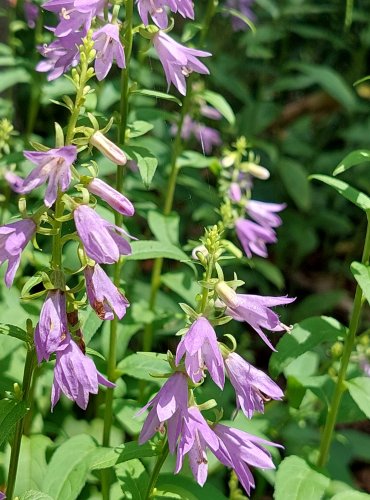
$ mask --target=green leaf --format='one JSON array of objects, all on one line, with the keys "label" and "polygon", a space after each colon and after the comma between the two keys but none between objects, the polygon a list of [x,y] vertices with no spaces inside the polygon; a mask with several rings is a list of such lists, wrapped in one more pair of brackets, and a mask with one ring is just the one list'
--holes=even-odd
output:
[{"label": "green leaf", "polygon": [[124,498],[128,500],[144,500],[147,498],[146,494],[149,482],[149,476],[140,460],[134,459],[120,464],[115,467],[117,477],[124,495]]},{"label": "green leaf", "polygon": [[331,496],[331,500],[369,500],[369,494],[353,490],[347,490],[337,494],[332,497]]},{"label": "green leaf", "polygon": [[179,241],[179,222],[180,220],[179,215],[174,213],[167,216],[155,211],[148,211],[148,223],[151,231],[158,241],[162,242],[166,242],[170,244],[177,245]]},{"label": "green leaf", "polygon": [[87,345],[89,343],[91,339],[99,329],[103,322],[97,315],[95,311],[91,309],[87,311],[87,313],[83,322],[83,327],[84,339]]},{"label": "green leaf", "polygon": [[351,271],[353,275],[360,287],[362,291],[364,296],[370,305],[370,266],[367,266],[358,262],[353,262],[351,265]]},{"label": "green leaf", "polygon": [[219,489],[207,482],[202,488],[194,481],[191,478],[178,475],[168,474],[160,474],[156,486],[154,497],[154,499],[167,498],[183,500],[198,500],[202,499],[223,500],[227,500],[227,498],[221,493]]},{"label": "green leaf", "polygon": [[117,368],[123,375],[127,375],[137,379],[150,381],[162,385],[166,379],[152,377],[151,374],[155,375],[159,375],[170,372],[170,368],[165,354],[150,353],[138,352],[125,358],[118,364]]},{"label": "green leaf", "polygon": [[46,471],[42,489],[56,500],[72,500],[77,499],[85,483],[89,469],[91,456],[95,451],[97,446],[94,440],[90,436],[80,434],[69,439],[59,446],[53,455]]},{"label": "green leaf", "polygon": [[228,122],[232,125],[235,123],[235,115],[232,109],[226,100],[222,95],[212,91],[204,90],[200,95],[212,106],[220,112]]},{"label": "green leaf", "polygon": [[131,94],[136,95],[140,95],[157,98],[167,100],[174,102],[176,102],[179,106],[183,106],[181,100],[174,96],[169,94],[157,91],[146,89],[138,89],[140,90],[136,90],[130,91]]},{"label": "green leaf", "polygon": [[274,496],[274,500],[319,500],[323,498],[325,491],[328,487],[330,482],[329,478],[311,469],[307,463],[302,459],[296,456],[290,456],[282,461],[277,471],[276,478]]},{"label": "green leaf", "polygon": [[258,271],[268,280],[275,285],[278,289],[282,289],[284,286],[285,280],[284,282],[284,277],[282,273],[278,267],[266,259],[254,258],[253,263],[254,268]]},{"label": "green leaf", "polygon": [[161,280],[162,283],[169,288],[183,299],[192,306],[196,306],[196,302],[195,298],[198,293],[200,293],[200,287],[198,283],[194,280],[194,276],[190,270],[185,269],[184,271],[180,272],[172,272],[162,275]]},{"label": "green leaf", "polygon": [[204,155],[198,152],[189,150],[182,153],[178,159],[177,164],[179,168],[189,167],[190,168],[197,168],[201,169],[210,167],[212,163],[218,162],[217,158]]},{"label": "green leaf", "polygon": [[156,157],[152,154],[146,148],[135,146],[125,146],[122,148],[127,155],[128,159],[136,161],[144,186],[148,189],[150,185],[155,172],[158,165],[158,161]]},{"label": "green leaf", "polygon": [[307,173],[301,164],[289,158],[284,157],[279,162],[278,166],[281,178],[288,193],[297,206],[300,210],[306,211],[311,207],[311,187],[307,177]]},{"label": "green leaf", "polygon": [[18,67],[7,70],[1,70],[0,89],[0,93],[4,92],[7,89],[17,84],[21,83],[25,83],[30,81],[30,75],[25,68],[21,67]]},{"label": "green leaf", "polygon": [[310,179],[318,180],[332,187],[340,194],[345,198],[360,208],[366,211],[370,209],[370,197],[354,188],[345,182],[335,178],[329,176],[323,175],[311,175]]},{"label": "green leaf", "polygon": [[370,161],[370,150],[357,150],[348,154],[338,165],[333,172],[334,177],[335,176],[344,172],[352,167],[362,163]]},{"label": "green leaf", "polygon": [[148,240],[146,241],[135,241],[131,243],[132,250],[132,254],[126,257],[126,260],[145,260],[150,259],[163,258],[172,259],[178,261],[183,261],[189,265],[190,267],[194,268],[194,264],[192,262],[188,261],[188,257],[181,249],[174,245],[166,242],[162,242],[154,240]]},{"label": "green leaf", "polygon": [[129,134],[130,138],[138,137],[144,135],[148,132],[153,129],[153,124],[150,123],[142,120],[138,120],[136,121],[135,121],[131,124],[129,124]]},{"label": "green leaf", "polygon": [[149,442],[145,443],[146,444],[141,445],[136,441],[125,443],[124,447],[120,447],[121,451],[118,458],[117,464],[127,461],[129,461],[135,458],[141,458],[158,456],[161,451],[159,447]]},{"label": "green leaf", "polygon": [[348,390],[352,398],[356,403],[361,410],[365,413],[368,418],[370,418],[370,377],[358,377],[347,381]]},{"label": "green leaf", "polygon": [[54,500],[53,497],[52,497],[47,494],[40,491],[34,490],[30,490],[25,492],[19,497],[19,500]]},{"label": "green leaf", "polygon": [[0,334],[5,335],[7,335],[18,339],[25,342],[27,341],[27,333],[22,329],[16,326],[8,324],[0,324]]},{"label": "green leaf", "polygon": [[340,337],[345,337],[347,331],[346,328],[333,318],[322,316],[309,318],[295,325],[291,332],[284,335],[277,344],[277,351],[272,354],[270,361],[269,368],[274,378],[278,375],[293,361],[299,356],[312,349],[323,342],[329,342],[333,343]]},{"label": "green leaf", "polygon": [[25,416],[28,410],[26,402],[13,400],[4,399],[0,401],[0,447],[5,441],[17,422]]}]

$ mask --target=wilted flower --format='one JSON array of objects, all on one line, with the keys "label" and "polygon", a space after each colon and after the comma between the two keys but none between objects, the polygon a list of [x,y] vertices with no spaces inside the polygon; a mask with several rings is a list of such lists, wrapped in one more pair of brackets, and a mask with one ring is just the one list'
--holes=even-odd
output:
[{"label": "wilted flower", "polygon": [[105,78],[112,66],[114,59],[119,68],[125,68],[125,54],[119,36],[119,29],[117,24],[106,24],[95,32],[92,37],[95,42],[94,47],[96,51],[95,66],[94,66],[97,79],[100,81]]},{"label": "wilted flower", "polygon": [[110,279],[100,266],[97,264],[94,266],[86,266],[84,272],[86,283],[86,290],[89,302],[92,307],[100,318],[106,320],[114,320],[114,313],[120,319],[125,315],[127,307],[129,307],[129,303],[125,297],[112,282]]},{"label": "wilted flower", "polygon": [[94,146],[109,159],[117,165],[125,165],[127,162],[127,158],[124,152],[104,135],[100,131],[96,131],[90,138],[90,143]]},{"label": "wilted flower", "polygon": [[135,210],[131,202],[123,195],[106,183],[98,178],[94,178],[86,187],[92,193],[98,196],[105,201],[116,211],[126,216],[131,216],[134,214]]},{"label": "wilted flower", "polygon": [[280,217],[275,213],[286,209],[286,203],[279,204],[271,203],[267,203],[253,200],[249,200],[246,205],[246,209],[249,215],[259,224],[264,227],[271,228],[277,227],[281,225],[282,221]]},{"label": "wilted flower", "polygon": [[207,368],[214,382],[222,389],[224,385],[225,376],[223,359],[218,344],[216,334],[212,326],[205,317],[199,317],[191,326],[178,345],[176,355],[176,365],[180,363],[181,358],[185,355],[185,365],[187,373],[194,383],[199,383],[204,376],[204,369]]},{"label": "wilted flower", "polygon": [[273,229],[261,226],[249,220],[239,218],[235,224],[236,233],[242,245],[247,256],[251,259],[253,254],[263,257],[268,257],[266,243],[275,243],[277,240],[276,235]]},{"label": "wilted flower", "polygon": [[5,277],[5,283],[7,287],[11,286],[14,280],[15,274],[19,266],[21,257],[21,253],[34,234],[37,228],[35,222],[31,219],[26,219],[18,221],[0,227],[0,266],[8,259],[8,265]]}]

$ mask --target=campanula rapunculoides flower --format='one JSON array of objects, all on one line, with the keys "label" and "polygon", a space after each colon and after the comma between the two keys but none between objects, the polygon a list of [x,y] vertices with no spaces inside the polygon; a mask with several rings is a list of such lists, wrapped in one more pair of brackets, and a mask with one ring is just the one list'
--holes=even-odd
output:
[{"label": "campanula rapunculoides flower", "polygon": [[233,182],[230,184],[229,191],[229,196],[231,200],[232,201],[236,203],[240,201],[242,197],[241,187],[240,187],[239,183],[235,182]]},{"label": "campanula rapunculoides flower", "polygon": [[146,27],[149,23],[148,15],[150,15],[155,24],[160,28],[163,29],[167,28],[168,24],[168,16],[165,7],[169,7],[172,12],[177,12],[184,17],[194,19],[194,9],[192,0],[137,0],[137,5],[140,17]]},{"label": "campanula rapunculoides flower", "polygon": [[44,198],[45,205],[49,207],[54,203],[57,197],[58,189],[64,192],[68,189],[71,179],[71,166],[76,159],[77,155],[77,147],[73,146],[64,146],[60,148],[51,149],[45,152],[33,151],[24,151],[24,156],[37,166],[31,172],[24,180],[21,186],[17,188],[17,192],[24,194],[29,193],[36,188],[47,182],[47,187]]},{"label": "campanula rapunculoides flower", "polygon": [[209,74],[207,67],[196,58],[201,57],[207,57],[212,55],[210,53],[194,49],[188,48],[176,42],[164,32],[160,31],[153,36],[153,43],[165,72],[168,88],[172,82],[182,95],[186,95],[186,77],[193,71],[203,74]]},{"label": "campanula rapunculoides flower", "polygon": [[114,314],[120,319],[125,315],[127,307],[129,307],[129,303],[125,297],[112,282],[108,276],[98,264],[94,266],[86,266],[84,272],[86,283],[86,290],[89,302],[91,306],[96,312],[99,317],[104,320],[114,320]]},{"label": "campanula rapunculoides flower", "polygon": [[24,3],[24,11],[27,24],[29,28],[34,29],[39,15],[39,7],[30,0],[26,0]]},{"label": "campanula rapunculoides flower", "polygon": [[127,158],[124,152],[115,144],[111,141],[101,132],[97,131],[92,135],[90,139],[90,143],[95,147],[109,159],[117,165],[125,165],[127,162]]},{"label": "campanula rapunculoides flower", "polygon": [[22,252],[35,233],[37,227],[33,220],[29,219],[24,219],[0,227],[0,266],[6,261],[8,261],[8,265],[5,277],[5,283],[7,287],[11,286],[14,280],[15,274],[19,266]]},{"label": "campanula rapunculoides flower", "polygon": [[[201,145],[204,153],[209,154],[212,152],[213,147],[221,144],[221,137],[219,132],[215,129],[207,126],[202,123],[192,120],[190,116],[186,114],[184,121],[181,132],[181,137],[187,140],[193,135]],[[174,135],[177,131],[177,126],[174,126],[173,129]]]},{"label": "campanula rapunculoides flower", "polygon": [[98,215],[95,210],[86,205],[80,205],[73,212],[75,222],[78,235],[81,239],[87,255],[92,259],[98,263],[111,264],[119,260],[120,255],[129,255],[131,252],[130,244],[121,236],[117,232],[126,234],[124,230],[107,221]]},{"label": "campanula rapunculoides flower", "polygon": [[249,220],[239,218],[235,224],[236,233],[248,258],[252,258],[252,255],[255,254],[261,257],[267,257],[268,255],[266,245],[268,243],[275,243],[277,240],[276,235],[273,229],[261,226]]},{"label": "campanula rapunculoides flower", "polygon": [[192,406],[185,412],[183,416],[181,434],[177,450],[177,457],[175,473],[178,473],[182,467],[184,456],[188,454],[190,466],[195,480],[202,486],[203,486],[207,478],[208,470],[208,463],[206,451],[208,446],[215,453],[219,447],[219,440],[207,423],[197,407]]},{"label": "campanula rapunculoides flower", "polygon": [[[251,8],[255,0],[226,0],[226,6],[239,12],[246,17],[252,21],[255,21],[256,17]],[[232,22],[232,27],[234,31],[239,31],[249,29],[249,26],[239,17],[235,16],[231,13],[232,17],[231,24]]]},{"label": "campanula rapunculoides flower", "polygon": [[135,210],[131,202],[122,194],[117,191],[112,187],[103,181],[98,178],[94,178],[86,187],[90,192],[99,197],[108,203],[115,211],[120,213],[126,216],[130,216],[134,215]]},{"label": "campanula rapunculoides flower", "polygon": [[184,373],[176,372],[165,383],[155,397],[146,404],[136,415],[142,414],[148,407],[152,407],[145,421],[139,437],[139,444],[142,444],[152,437],[157,431],[164,432],[164,422],[167,422],[168,438],[169,448],[172,454],[174,452],[181,429],[182,415],[187,411],[188,405],[188,386],[187,377]]},{"label": "campanula rapunculoides flower", "polygon": [[271,399],[279,400],[285,395],[278,385],[274,382],[262,371],[255,368],[236,353],[232,351],[225,359],[225,365],[228,376],[235,390],[237,399],[237,409],[241,408],[246,417],[252,418],[254,411],[264,413],[264,401]]},{"label": "campanula rapunculoides flower", "polygon": [[181,340],[177,348],[176,357],[176,364],[179,365],[182,357],[185,356],[185,365],[187,373],[194,383],[199,383],[204,376],[204,369],[207,368],[214,382],[222,389],[224,385],[225,376],[223,359],[218,344],[216,334],[212,326],[206,318],[201,316],[192,324],[187,332]]},{"label": "campanula rapunculoides flower", "polygon": [[99,384],[112,388],[116,386],[103,377],[97,370],[93,361],[85,355],[82,352],[75,342],[71,338],[69,334],[61,344],[56,352],[56,361],[54,371],[54,376],[51,399],[52,409],[56,405],[62,392],[71,400],[76,402],[80,408],[86,409],[90,394],[97,394]]},{"label": "campanula rapunculoides flower", "polygon": [[66,336],[68,332],[66,308],[66,301],[65,294],[59,290],[52,290],[48,292],[48,294],[41,310],[39,322],[36,327],[35,332],[35,343],[37,358],[39,364],[44,359],[48,361],[51,354],[57,351],[60,345]]},{"label": "campanula rapunculoides flower", "polygon": [[255,487],[254,478],[248,466],[258,467],[264,469],[274,469],[275,467],[271,459],[271,455],[263,446],[270,446],[281,447],[280,445],[270,442],[258,437],[237,429],[231,428],[221,424],[216,424],[213,429],[219,440],[219,448],[214,453],[218,460],[225,465],[234,469],[241,484],[249,496],[250,494],[250,489]]},{"label": "campanula rapunculoides flower", "polygon": [[262,202],[253,200],[249,200],[246,205],[246,209],[248,214],[252,218],[259,224],[264,227],[271,228],[277,227],[281,225],[282,221],[280,217],[275,213],[286,209],[286,203],[279,204]]},{"label": "campanula rapunculoides flower", "polygon": [[97,79],[100,81],[104,79],[111,68],[114,60],[119,68],[125,68],[125,54],[119,36],[119,29],[117,24],[107,24],[93,33],[94,47],[96,51],[95,66],[94,66]]}]

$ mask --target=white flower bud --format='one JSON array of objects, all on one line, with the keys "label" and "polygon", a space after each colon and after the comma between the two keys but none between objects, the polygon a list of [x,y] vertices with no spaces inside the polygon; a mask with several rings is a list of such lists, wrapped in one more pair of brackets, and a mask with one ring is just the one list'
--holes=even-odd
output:
[{"label": "white flower bud", "polygon": [[192,252],[192,258],[196,260],[199,260],[197,253],[199,252],[202,253],[206,258],[208,255],[208,251],[204,245],[200,245],[196,247],[195,247]]},{"label": "white flower bud", "polygon": [[106,137],[99,131],[97,131],[92,135],[90,139],[90,143],[94,146],[101,152],[109,159],[117,165],[125,165],[127,161],[127,158],[124,152],[116,145]]},{"label": "white flower bud", "polygon": [[219,281],[215,286],[215,290],[217,294],[224,303],[229,307],[234,308],[238,307],[239,303],[239,300],[237,295],[235,291],[223,281]]},{"label": "white flower bud", "polygon": [[270,173],[266,168],[254,163],[250,162],[247,163],[248,167],[248,173],[257,178],[262,180],[266,180],[270,177]]}]

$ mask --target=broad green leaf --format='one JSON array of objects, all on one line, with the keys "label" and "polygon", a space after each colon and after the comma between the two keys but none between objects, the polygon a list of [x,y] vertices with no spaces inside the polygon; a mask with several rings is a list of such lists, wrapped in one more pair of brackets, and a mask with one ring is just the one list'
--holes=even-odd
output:
[{"label": "broad green leaf", "polygon": [[158,241],[163,242],[167,242],[174,245],[177,245],[179,241],[179,222],[180,220],[179,215],[174,213],[166,216],[158,212],[154,211],[148,211],[148,223],[151,231]]},{"label": "broad green leaf", "polygon": [[370,150],[357,150],[348,154],[338,165],[333,172],[334,177],[335,176],[344,172],[352,167],[362,163],[370,161]]},{"label": "broad green leaf", "polygon": [[353,490],[346,490],[331,497],[331,500],[369,500],[370,496],[369,494]]},{"label": "broad green leaf", "polygon": [[6,399],[0,400],[0,447],[5,441],[17,422],[24,417],[28,410],[26,402]]},{"label": "broad green leaf", "polygon": [[99,329],[103,322],[97,315],[95,311],[95,310],[90,309],[85,314],[85,318],[83,322],[83,329],[84,339],[87,345],[89,343],[91,339]]},{"label": "broad green leaf", "polygon": [[354,277],[361,288],[364,296],[370,305],[370,267],[365,265],[358,262],[353,262],[351,265],[351,271]]},{"label": "broad green leaf", "polygon": [[132,250],[132,254],[126,257],[126,260],[143,260],[159,258],[164,258],[171,259],[179,261],[184,261],[193,268],[194,266],[189,260],[187,263],[188,257],[181,249],[174,245],[169,243],[153,240],[149,240],[145,241],[135,241],[131,243]]},{"label": "broad green leaf", "polygon": [[[156,485],[156,489],[154,499],[167,498],[186,500],[198,500],[202,499],[223,500],[228,500],[219,490],[208,482],[202,488],[191,478],[179,475],[167,474],[160,474]],[[167,496],[172,493],[173,495]]]},{"label": "broad green leaf", "polygon": [[47,494],[40,491],[34,490],[30,490],[25,492],[19,497],[19,500],[54,500],[53,497],[52,497]]},{"label": "broad green leaf", "polygon": [[271,355],[269,367],[271,374],[275,377],[280,373],[293,361],[299,356],[312,349],[323,342],[329,342],[334,343],[338,337],[345,337],[347,329],[333,318],[322,316],[309,318],[295,325],[290,333],[284,334],[277,345],[277,351]]},{"label": "broad green leaf", "polygon": [[157,456],[160,450],[157,446],[149,442],[148,442],[140,446],[137,441],[132,441],[115,448],[101,447],[92,452],[90,459],[89,470],[99,470],[111,467],[117,464],[137,458],[152,457]]},{"label": "broad green leaf", "polygon": [[150,123],[146,121],[140,120],[136,120],[138,121],[135,121],[131,124],[129,124],[129,134],[130,138],[138,137],[144,135],[148,132],[153,129],[153,124]]},{"label": "broad green leaf", "polygon": [[147,492],[149,481],[149,476],[143,464],[138,459],[134,459],[120,464],[115,467],[116,474],[122,490],[124,494],[124,498],[128,500],[146,500],[147,498],[146,494]]},{"label": "broad green leaf", "polygon": [[197,168],[201,169],[210,167],[213,164],[218,162],[217,158],[204,155],[198,152],[189,150],[190,151],[184,151],[180,156],[177,161],[177,166],[180,168],[188,167],[191,168]]},{"label": "broad green leaf", "polygon": [[25,83],[30,81],[30,75],[25,68],[21,67],[13,68],[1,71],[0,88],[0,93],[4,92],[7,89],[17,84],[21,83]]},{"label": "broad green leaf", "polygon": [[195,298],[198,293],[200,293],[200,287],[198,283],[194,280],[194,276],[190,270],[185,269],[184,271],[180,272],[172,272],[162,275],[161,280],[162,283],[169,288],[187,302],[190,306],[195,306],[196,302]]},{"label": "broad green leaf", "polygon": [[370,197],[354,188],[345,182],[335,178],[329,176],[323,175],[311,175],[310,179],[318,180],[332,187],[340,194],[345,198],[362,209],[366,211],[370,210]]},{"label": "broad green leaf", "polygon": [[16,326],[7,324],[0,324],[0,334],[5,335],[7,335],[18,339],[25,342],[27,341],[27,333],[22,329]]},{"label": "broad green leaf", "polygon": [[133,160],[137,163],[139,170],[144,186],[148,189],[150,185],[155,172],[158,165],[158,161],[156,157],[147,149],[142,147],[134,146],[125,146],[122,148],[128,156],[128,159]]},{"label": "broad green leaf", "polygon": [[299,209],[306,211],[311,207],[311,187],[307,177],[307,173],[301,164],[294,160],[284,157],[279,162],[278,166],[281,178],[288,193]]},{"label": "broad green leaf", "polygon": [[136,95],[142,95],[144,96],[167,100],[174,102],[176,102],[179,106],[183,106],[181,100],[174,96],[166,93],[161,92],[148,89],[137,89],[139,90],[134,90],[130,91],[131,94]]},{"label": "broad green leaf", "polygon": [[370,418],[370,377],[358,377],[347,381],[348,390],[352,398],[356,403],[361,410],[365,413],[368,418]]},{"label": "broad green leaf", "polygon": [[89,469],[91,456],[95,451],[97,446],[94,440],[90,436],[81,434],[73,437],[69,439],[59,446],[53,455],[46,471],[44,480],[42,490],[49,494],[56,500],[72,500],[77,499],[85,483]]},{"label": "broad green leaf", "polygon": [[212,106],[220,112],[228,122],[232,125],[235,123],[235,115],[232,109],[226,100],[222,95],[212,91],[204,90],[200,95]]},{"label": "broad green leaf", "polygon": [[150,353],[138,352],[125,358],[118,364],[117,368],[123,375],[127,375],[141,380],[145,380],[157,383],[161,385],[164,383],[165,379],[161,378],[156,378],[150,375],[159,375],[171,372],[170,368],[165,354]]},{"label": "broad green leaf", "polygon": [[282,461],[277,471],[276,478],[274,496],[274,500],[319,500],[324,497],[325,491],[328,487],[330,482],[329,478],[311,469],[307,463],[302,459],[296,456],[290,456]]},{"label": "broad green leaf", "polygon": [[284,286],[285,280],[284,282],[284,277],[282,273],[277,266],[265,259],[255,258],[253,260],[253,267],[257,270],[268,280],[275,285],[278,289],[282,289]]}]

